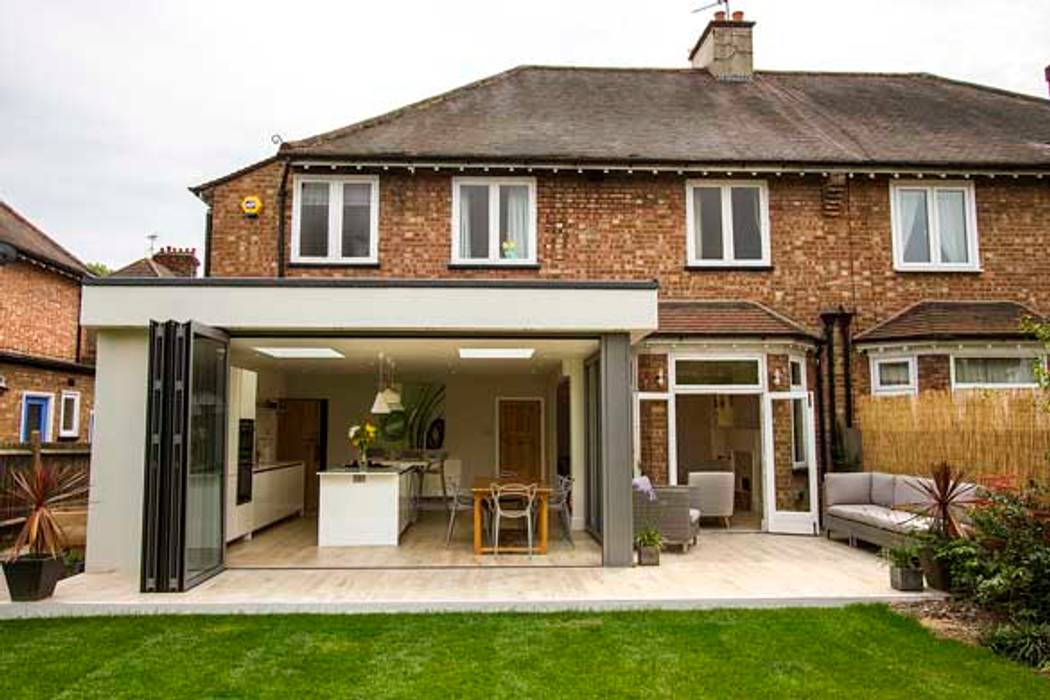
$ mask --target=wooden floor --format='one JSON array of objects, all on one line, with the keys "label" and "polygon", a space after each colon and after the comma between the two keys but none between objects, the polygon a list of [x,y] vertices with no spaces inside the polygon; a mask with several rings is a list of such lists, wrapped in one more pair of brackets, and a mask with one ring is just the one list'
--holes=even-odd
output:
[{"label": "wooden floor", "polygon": [[560,527],[552,526],[549,550],[546,555],[535,555],[531,558],[522,554],[474,555],[472,548],[471,513],[459,513],[452,543],[446,546],[448,515],[442,511],[425,511],[420,513],[419,520],[404,532],[399,546],[353,547],[317,547],[317,518],[306,517],[285,521],[255,534],[251,540],[235,542],[227,547],[227,568],[324,568],[337,569],[506,567],[601,566],[602,559],[601,546],[585,533],[576,531],[572,545],[566,540]]},{"label": "wooden floor", "polygon": [[231,569],[182,594],[139,594],[137,578],[110,573],[86,573],[59,582],[55,597],[44,603],[11,604],[0,581],[0,618],[31,616],[170,613],[375,612],[455,610],[555,610],[578,609],[746,607],[817,605],[825,606],[859,602],[914,600],[941,595],[899,593],[890,588],[888,570],[872,552],[816,537],[722,532],[715,530],[703,532],[699,545],[686,554],[665,552],[658,567],[609,568],[591,567],[495,567],[392,569]]}]

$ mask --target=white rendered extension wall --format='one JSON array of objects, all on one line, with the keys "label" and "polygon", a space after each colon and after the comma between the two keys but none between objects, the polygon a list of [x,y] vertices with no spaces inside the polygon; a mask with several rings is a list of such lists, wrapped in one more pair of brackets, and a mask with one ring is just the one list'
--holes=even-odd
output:
[{"label": "white rendered extension wall", "polygon": [[91,454],[86,567],[89,572],[116,571],[138,577],[140,567],[148,366],[148,333],[144,330],[120,330],[100,329],[97,335],[97,370],[95,380],[95,424]]}]

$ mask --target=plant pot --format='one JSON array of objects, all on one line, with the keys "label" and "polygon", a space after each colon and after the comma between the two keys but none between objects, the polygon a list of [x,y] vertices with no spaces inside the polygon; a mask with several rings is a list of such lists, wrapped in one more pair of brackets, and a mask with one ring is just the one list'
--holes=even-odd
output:
[{"label": "plant pot", "polygon": [[892,588],[899,591],[920,591],[924,590],[923,571],[919,568],[904,568],[896,566],[891,566],[890,571],[890,580]]},{"label": "plant pot", "polygon": [[923,573],[925,577],[927,585],[934,589],[947,592],[951,590],[951,581],[950,570],[948,564],[937,559],[933,551],[928,549],[923,549],[919,555]]},{"label": "plant pot", "polygon": [[656,546],[640,546],[637,548],[638,554],[638,564],[641,566],[655,566],[659,565],[660,551],[660,547]]},{"label": "plant pot", "polygon": [[13,601],[37,601],[51,596],[57,583],[65,574],[65,561],[59,557],[39,557],[24,556],[12,561],[4,561],[3,568],[10,596]]}]

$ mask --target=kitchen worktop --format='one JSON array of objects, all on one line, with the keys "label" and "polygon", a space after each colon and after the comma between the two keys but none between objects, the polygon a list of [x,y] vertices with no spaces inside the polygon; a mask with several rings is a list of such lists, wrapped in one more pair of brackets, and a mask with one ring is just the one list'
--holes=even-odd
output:
[{"label": "kitchen worktop", "polygon": [[298,466],[304,463],[300,460],[282,460],[284,461],[279,461],[256,464],[253,468],[253,473],[258,473]]}]

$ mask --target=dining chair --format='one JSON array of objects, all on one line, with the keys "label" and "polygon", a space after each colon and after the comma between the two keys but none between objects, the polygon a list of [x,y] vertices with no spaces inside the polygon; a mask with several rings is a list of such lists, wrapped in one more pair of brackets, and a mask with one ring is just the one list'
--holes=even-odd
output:
[{"label": "dining chair", "polygon": [[556,479],[556,484],[548,499],[548,513],[556,513],[562,525],[567,541],[574,546],[572,535],[571,501],[574,478],[558,475]]},{"label": "dining chair", "polygon": [[444,490],[446,494],[446,504],[449,514],[446,541],[446,547],[450,546],[454,532],[457,516],[460,512],[473,511],[474,501],[473,493],[468,489],[460,488],[458,480],[454,475],[445,477],[444,484]]},{"label": "dining chair", "polygon": [[490,486],[493,524],[492,531],[493,552],[497,557],[499,553],[499,536],[502,519],[525,520],[527,532],[528,554],[531,560],[533,552],[533,512],[538,488],[536,484],[523,484],[511,483],[503,484],[495,483]]}]

